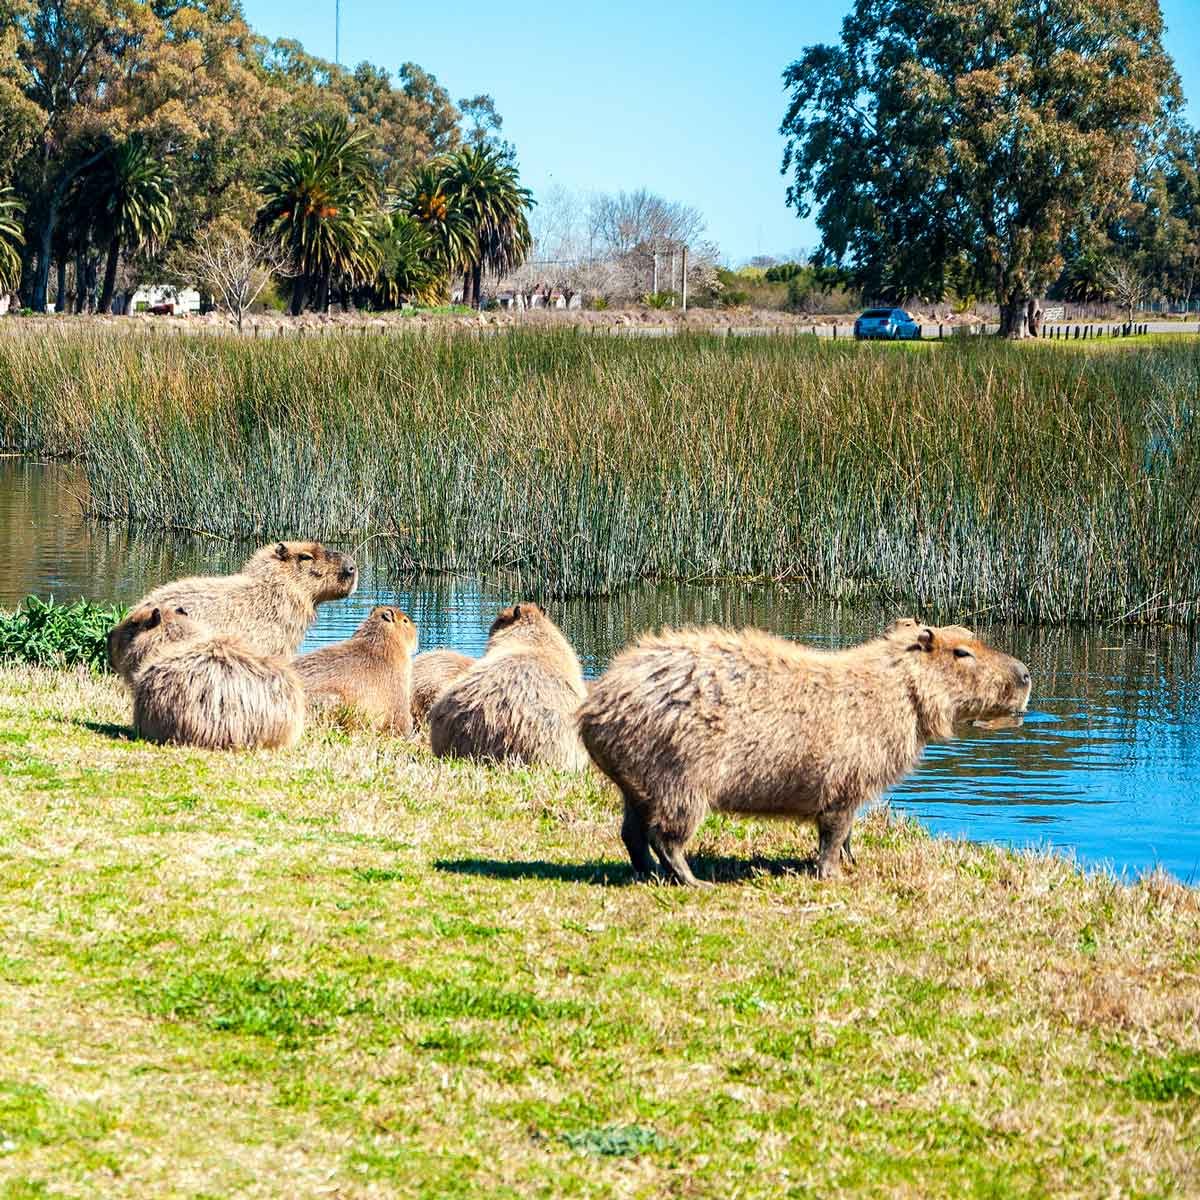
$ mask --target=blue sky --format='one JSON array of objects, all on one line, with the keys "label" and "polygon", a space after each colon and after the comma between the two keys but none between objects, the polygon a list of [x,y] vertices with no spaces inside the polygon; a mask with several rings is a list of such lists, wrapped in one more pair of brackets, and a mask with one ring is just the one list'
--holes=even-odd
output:
[{"label": "blue sky", "polygon": [[[492,94],[505,122],[504,134],[518,147],[523,179],[536,193],[554,183],[583,192],[645,187],[700,208],[726,259],[735,263],[757,253],[780,253],[817,244],[815,229],[785,206],[778,127],[786,104],[779,73],[808,43],[835,40],[848,3],[741,3],[611,0],[607,5],[490,3],[462,0],[453,5],[399,4],[376,0],[342,0],[341,61],[349,66],[366,59],[392,70],[412,60],[436,75],[455,99],[483,92]],[[296,37],[312,53],[334,57],[334,0],[299,5],[293,0],[243,0],[250,24],[269,37]],[[1193,123],[1200,123],[1200,0],[1164,0],[1168,45],[1182,77]]]}]

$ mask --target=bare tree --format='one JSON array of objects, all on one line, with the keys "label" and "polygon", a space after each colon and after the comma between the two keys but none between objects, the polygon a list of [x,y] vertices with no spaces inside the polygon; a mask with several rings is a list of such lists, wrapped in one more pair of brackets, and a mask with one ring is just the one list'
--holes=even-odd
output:
[{"label": "bare tree", "polygon": [[235,319],[238,330],[242,329],[244,316],[274,276],[289,276],[292,272],[289,255],[273,240],[238,227],[220,223],[203,230],[192,246],[180,252],[175,261],[175,272],[183,281],[195,281],[212,294]]},{"label": "bare tree", "polygon": [[1137,312],[1151,295],[1152,285],[1150,278],[1135,264],[1112,259],[1104,268],[1100,277],[1102,283],[1108,294],[1126,310],[1128,324],[1132,324]]}]

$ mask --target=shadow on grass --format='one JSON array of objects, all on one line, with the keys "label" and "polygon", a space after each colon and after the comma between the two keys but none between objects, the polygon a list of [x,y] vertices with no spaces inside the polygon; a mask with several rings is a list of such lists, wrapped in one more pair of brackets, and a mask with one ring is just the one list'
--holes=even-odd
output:
[{"label": "shadow on grass", "polygon": [[130,742],[136,740],[134,732],[131,726],[118,724],[88,721],[75,718],[60,718],[61,722],[91,731],[111,739]]},{"label": "shadow on grass", "polygon": [[[627,886],[639,881],[628,864],[619,862],[559,863],[540,861],[472,859],[435,860],[434,869],[451,873],[510,880],[533,879],[592,884],[602,886]],[[739,858],[700,855],[688,858],[694,874],[699,880],[715,883],[731,883],[744,882],[758,877],[813,876],[816,870],[815,859],[783,858]]]}]

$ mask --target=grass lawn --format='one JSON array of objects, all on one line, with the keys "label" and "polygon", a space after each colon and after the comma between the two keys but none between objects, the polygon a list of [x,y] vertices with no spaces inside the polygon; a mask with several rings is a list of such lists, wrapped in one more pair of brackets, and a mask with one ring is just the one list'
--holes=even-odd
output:
[{"label": "grass lawn", "polygon": [[774,1196],[1200,1195],[1200,894],[1156,877],[1131,886],[1081,874],[1063,861],[932,839],[875,812],[857,839],[858,869],[823,886],[805,872],[816,838],[802,827],[709,819],[692,861],[720,886],[699,892],[629,884],[614,798],[597,779],[439,763],[416,743],[318,728],[294,752],[220,756],[126,741],[127,700],[113,679],[9,666],[0,676],[0,1197]]}]

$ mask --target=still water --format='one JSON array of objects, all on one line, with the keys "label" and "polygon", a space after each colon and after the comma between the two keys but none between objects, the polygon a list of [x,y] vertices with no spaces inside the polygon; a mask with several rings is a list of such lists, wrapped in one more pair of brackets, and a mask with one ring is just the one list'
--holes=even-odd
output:
[{"label": "still water", "polygon": [[[951,745],[931,748],[921,769],[892,794],[893,807],[914,814],[934,831],[1005,844],[1058,848],[1090,866],[1106,866],[1131,875],[1158,865],[1190,884],[1200,882],[1200,639],[1165,630],[988,628],[986,622],[958,613],[940,616],[970,623],[1029,664],[1035,681],[1031,712],[1020,729],[971,732]],[[0,608],[14,608],[27,594],[131,603],[156,583],[181,574],[233,571],[246,557],[247,547],[193,536],[179,537],[86,522],[80,517],[81,480],[66,467],[0,459]],[[588,675],[599,673],[614,653],[639,632],[666,624],[713,622],[757,626],[817,645],[843,645],[870,635],[894,614],[816,605],[797,590],[775,585],[645,585],[611,598],[562,602],[547,606],[578,650]],[[515,599],[514,584],[468,577],[396,577],[376,545],[358,551],[364,584],[351,600],[323,606],[305,648],[345,638],[375,603],[399,604],[419,625],[422,649],[446,646],[477,655],[496,610]]]}]

